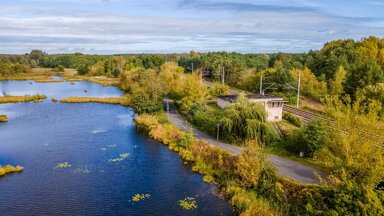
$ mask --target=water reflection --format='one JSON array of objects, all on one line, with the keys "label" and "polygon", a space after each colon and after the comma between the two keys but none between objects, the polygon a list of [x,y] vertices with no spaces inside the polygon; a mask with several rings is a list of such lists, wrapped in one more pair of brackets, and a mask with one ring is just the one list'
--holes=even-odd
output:
[{"label": "water reflection", "polygon": [[[202,182],[202,176],[192,172],[190,167],[185,166],[178,155],[170,151],[164,146],[136,133],[136,128],[132,121],[134,114],[130,108],[107,104],[74,104],[52,103],[49,99],[42,103],[33,103],[7,104],[0,105],[0,112],[10,116],[8,124],[0,124],[0,164],[20,164],[26,168],[23,172],[0,178],[0,211],[2,215],[141,215],[232,215],[232,210],[223,198],[217,195],[217,191],[214,185],[209,185]],[[104,87],[86,82],[77,82],[74,86],[67,83],[34,83],[30,86],[28,81],[14,81],[10,82],[1,82],[0,91],[16,95],[31,94],[30,90],[53,97],[82,96],[84,87],[89,90],[88,95],[120,96],[122,92],[113,87]],[[176,203],[186,197],[196,197],[198,208],[193,210],[184,210]],[[135,194],[151,194],[150,198],[136,203],[129,202]],[[64,169],[54,169],[58,164],[68,162],[71,166]]]}]

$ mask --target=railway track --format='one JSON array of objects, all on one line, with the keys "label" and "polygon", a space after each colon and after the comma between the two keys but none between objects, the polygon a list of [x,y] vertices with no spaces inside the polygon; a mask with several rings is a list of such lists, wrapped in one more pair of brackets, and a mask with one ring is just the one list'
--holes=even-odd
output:
[{"label": "railway track", "polygon": [[320,119],[324,120],[326,119],[322,116],[321,115],[306,111],[295,108],[290,106],[284,105],[283,110],[284,111],[292,114],[297,116],[302,119],[305,123],[307,123],[315,119]]},{"label": "railway track", "polygon": [[[313,120],[317,119],[325,121],[327,121],[326,117],[322,116],[322,115],[302,110],[289,106],[284,105],[286,106],[283,107],[283,111],[286,112],[290,113],[302,119],[304,123],[308,123]],[[360,137],[365,138],[363,139],[374,141],[382,144],[383,145],[384,138],[382,135],[369,133],[366,131],[362,130],[361,132],[360,130]],[[327,127],[332,128],[334,121],[328,119],[328,123]],[[343,133],[348,133],[344,130],[340,131]]]}]

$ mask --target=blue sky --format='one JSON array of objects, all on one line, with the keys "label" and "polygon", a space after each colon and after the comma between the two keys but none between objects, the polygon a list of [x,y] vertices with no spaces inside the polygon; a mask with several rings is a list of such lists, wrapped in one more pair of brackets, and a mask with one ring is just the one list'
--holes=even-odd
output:
[{"label": "blue sky", "polygon": [[188,52],[192,50],[203,52],[214,51],[233,51],[245,53],[286,52],[305,52],[311,49],[319,49],[327,41],[347,38],[358,39],[372,35],[384,37],[384,0],[243,0],[16,0],[10,1],[0,0],[0,53],[24,53],[36,48],[41,49],[49,53],[67,53],[80,52],[94,54],[131,53],[159,53]]}]

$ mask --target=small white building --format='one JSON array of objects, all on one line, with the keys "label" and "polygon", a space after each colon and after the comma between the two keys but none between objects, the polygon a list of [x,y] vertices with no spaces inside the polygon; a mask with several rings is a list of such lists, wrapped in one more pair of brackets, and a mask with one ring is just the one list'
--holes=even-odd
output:
[{"label": "small white building", "polygon": [[[282,119],[282,117],[284,102],[283,98],[275,95],[269,94],[259,95],[261,94],[253,94],[251,95],[246,95],[246,96],[251,102],[255,102],[260,103],[264,106],[268,116],[267,115],[267,120],[271,122],[275,122],[283,120]],[[217,105],[222,108],[226,107],[227,106],[236,101],[236,100],[238,96],[236,95],[227,95],[225,96],[219,96],[217,99]]]}]

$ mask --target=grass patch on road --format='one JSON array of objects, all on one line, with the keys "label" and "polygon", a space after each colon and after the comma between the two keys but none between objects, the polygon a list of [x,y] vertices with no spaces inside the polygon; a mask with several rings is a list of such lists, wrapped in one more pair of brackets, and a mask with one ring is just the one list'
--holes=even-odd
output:
[{"label": "grass patch on road", "polygon": [[301,157],[290,152],[285,149],[283,145],[279,144],[276,144],[271,147],[266,149],[266,154],[274,155],[287,159],[300,163],[300,164],[308,166],[320,171],[327,173],[329,173],[330,168],[324,164],[321,160],[318,160],[314,158],[309,158]]}]

